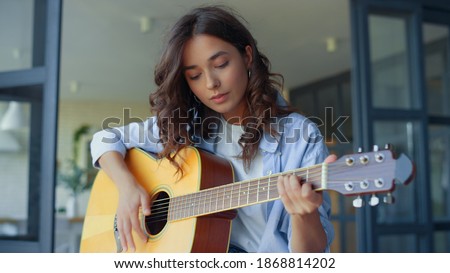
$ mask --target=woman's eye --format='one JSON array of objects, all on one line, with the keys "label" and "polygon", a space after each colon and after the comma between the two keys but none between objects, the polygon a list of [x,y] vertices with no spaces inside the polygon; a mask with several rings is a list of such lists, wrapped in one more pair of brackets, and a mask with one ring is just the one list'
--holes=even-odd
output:
[{"label": "woman's eye", "polygon": [[229,62],[227,61],[217,66],[219,68],[223,68],[227,66]]},{"label": "woman's eye", "polygon": [[196,74],[198,75],[190,76],[189,77],[190,80],[195,80],[199,78],[200,76],[200,74]]}]

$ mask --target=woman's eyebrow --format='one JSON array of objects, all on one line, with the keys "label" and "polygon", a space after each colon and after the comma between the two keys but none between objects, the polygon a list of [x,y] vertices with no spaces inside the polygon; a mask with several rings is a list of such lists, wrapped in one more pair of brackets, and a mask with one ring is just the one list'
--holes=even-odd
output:
[{"label": "woman's eyebrow", "polygon": [[[225,51],[218,51],[218,52],[214,54],[210,57],[209,56],[208,61],[212,61],[223,55],[227,55],[229,53]],[[196,65],[193,65],[189,66],[184,66],[182,70],[184,71],[192,69],[194,69],[198,66]]]},{"label": "woman's eyebrow", "polygon": [[225,51],[220,51],[216,53],[211,56],[208,60],[210,61],[214,60],[220,56],[225,55],[226,55],[229,53]]}]

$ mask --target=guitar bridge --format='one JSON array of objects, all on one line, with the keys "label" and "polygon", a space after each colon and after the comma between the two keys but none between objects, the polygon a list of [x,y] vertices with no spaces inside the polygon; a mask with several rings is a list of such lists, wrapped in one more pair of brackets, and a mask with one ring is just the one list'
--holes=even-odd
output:
[{"label": "guitar bridge", "polygon": [[117,215],[115,215],[114,220],[114,229],[113,227],[114,233],[114,237],[116,244],[117,253],[121,253],[123,250],[121,243],[120,238],[119,232],[117,226]]}]

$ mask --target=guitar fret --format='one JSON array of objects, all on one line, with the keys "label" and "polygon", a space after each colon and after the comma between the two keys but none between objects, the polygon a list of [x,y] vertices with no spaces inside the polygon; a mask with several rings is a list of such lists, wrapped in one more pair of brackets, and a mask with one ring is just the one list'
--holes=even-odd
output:
[{"label": "guitar fret", "polygon": [[189,217],[192,217],[194,215],[195,205],[195,194],[194,196],[191,192],[190,196],[189,209]]},{"label": "guitar fret", "polygon": [[201,214],[200,210],[203,194],[203,193],[201,190],[198,194],[197,210],[197,215],[200,215]]},{"label": "guitar fret", "polygon": [[249,181],[246,183],[248,184],[247,189],[247,205],[251,204],[251,199],[250,199],[252,195],[252,190],[251,185],[252,187],[252,183],[253,182]]},{"label": "guitar fret", "polygon": [[177,197],[173,197],[175,198],[171,198],[170,205],[171,206],[173,207],[168,211],[171,211],[171,220],[173,220],[177,219],[178,207],[177,209],[178,205],[178,200],[179,198]]},{"label": "guitar fret", "polygon": [[211,189],[206,192],[205,193],[204,214],[206,214],[210,212],[210,206],[211,198],[211,194],[212,190]]},{"label": "guitar fret", "polygon": [[224,197],[223,188],[220,193],[222,203],[221,201],[221,205],[220,209],[221,211],[224,207],[224,200],[225,202]]},{"label": "guitar fret", "polygon": [[236,184],[233,183],[231,186],[231,191],[230,204],[230,208],[232,208],[234,204],[234,202],[233,202],[235,197],[234,196],[234,189],[236,185]]},{"label": "guitar fret", "polygon": [[240,195],[241,187],[241,183],[235,183],[235,189],[233,201],[234,207],[240,207]]},{"label": "guitar fret", "polygon": [[171,198],[174,200],[173,207],[173,211],[172,216],[173,214],[172,220],[180,219],[179,218],[179,204],[180,198],[178,197],[174,197],[176,198]]},{"label": "guitar fret", "polygon": [[186,200],[186,196],[182,196],[181,200],[179,201],[181,201],[179,212],[180,214],[179,219],[184,218],[185,216],[185,208]]},{"label": "guitar fret", "polygon": [[[200,196],[196,193],[197,194],[193,194],[194,199],[192,203],[192,216],[197,215],[198,213],[199,204],[200,200],[199,198]],[[196,212],[197,210],[197,214]]]},{"label": "guitar fret", "polygon": [[[217,188],[214,188],[211,193],[211,202],[210,207],[211,205],[210,211],[216,211],[217,209]],[[216,203],[215,205],[213,204]]]},{"label": "guitar fret", "polygon": [[219,187],[216,192],[216,197],[217,195],[216,200],[217,198],[216,203],[216,211],[219,211],[221,208],[220,198],[221,196],[221,190]]},{"label": "guitar fret", "polygon": [[257,190],[257,196],[256,201],[259,202],[259,198],[260,184],[260,179],[258,179]]},{"label": "guitar fret", "polygon": [[226,197],[230,199],[226,201],[228,201],[228,208],[232,208],[233,206],[232,200],[233,202],[233,196],[234,184],[230,184],[229,188],[231,188],[226,192],[229,192],[228,196]]},{"label": "guitar fret", "polygon": [[182,218],[183,206],[183,197],[177,197],[178,201],[177,207],[176,212],[177,210],[177,219],[181,219]]},{"label": "guitar fret", "polygon": [[[197,215],[198,213],[199,204],[200,200],[198,197],[199,197],[198,193],[194,193],[196,194],[193,194],[192,211],[192,215],[191,216]],[[197,209],[197,214],[196,212]]]},{"label": "guitar fret", "polygon": [[176,214],[174,215],[176,215],[176,219],[180,219],[181,217],[181,203],[182,205],[181,200],[182,198],[181,197],[177,197],[177,203],[175,207]]},{"label": "guitar fret", "polygon": [[185,213],[185,217],[189,217],[190,215],[190,204],[191,196],[189,193],[186,197],[186,202]]},{"label": "guitar fret", "polygon": [[269,198],[267,199],[274,199],[279,197],[277,188],[275,187],[272,188],[271,186],[268,191],[269,193]]},{"label": "guitar fret", "polygon": [[[204,214],[206,214],[207,210],[206,212],[206,197],[204,200],[203,213]],[[207,194],[204,195],[207,196]]]},{"label": "guitar fret", "polygon": [[190,217],[190,211],[191,205],[190,207],[191,202],[191,198],[192,198],[191,194],[188,194],[187,196],[186,209],[186,213],[185,217]]},{"label": "guitar fret", "polygon": [[198,194],[193,194],[192,209],[192,215],[190,216],[193,216],[197,214],[196,211],[197,210],[198,212],[198,202],[201,201],[197,198],[198,196]]},{"label": "guitar fret", "polygon": [[242,183],[239,183],[238,198],[238,202],[237,206],[239,207],[240,205],[240,201],[241,191],[241,187]]},{"label": "guitar fret", "polygon": [[243,196],[243,192],[244,194],[242,187],[243,183],[238,183],[240,184],[239,189],[239,195],[238,200],[239,200],[238,202],[239,206],[243,206],[241,205],[244,204],[243,200],[241,200]]},{"label": "guitar fret", "polygon": [[170,221],[171,219],[171,215],[172,217],[171,213],[171,209],[173,204],[172,203],[170,199],[168,201],[168,205],[167,210],[168,208],[167,213],[167,221]]},{"label": "guitar fret", "polygon": [[237,183],[236,186],[235,200],[234,203],[236,207],[240,207],[241,206],[240,202],[241,190],[242,185],[241,183]]},{"label": "guitar fret", "polygon": [[251,183],[247,182],[248,186],[247,187],[247,200],[246,204],[249,204],[249,200],[250,190],[250,184]]},{"label": "guitar fret", "polygon": [[205,199],[207,192],[202,192],[202,196],[201,201],[203,205],[202,207],[202,211],[201,214],[205,214],[206,210],[205,212],[206,202],[206,197]]},{"label": "guitar fret", "polygon": [[180,208],[180,218],[184,218],[186,215],[186,202],[187,196],[183,196]]},{"label": "guitar fret", "polygon": [[176,219],[180,219],[181,218],[181,214],[182,208],[181,209],[182,202],[182,198],[184,197],[180,196],[175,198],[177,198],[177,204],[175,208],[176,214],[175,212],[176,218]]},{"label": "guitar fret", "polygon": [[220,198],[220,188],[218,188],[216,194],[217,195],[216,200],[216,211],[219,211],[219,207],[220,203],[219,204]]},{"label": "guitar fret", "polygon": [[195,208],[195,195],[191,193],[191,195],[190,193],[191,199],[189,201],[189,217],[190,217],[194,216]]}]

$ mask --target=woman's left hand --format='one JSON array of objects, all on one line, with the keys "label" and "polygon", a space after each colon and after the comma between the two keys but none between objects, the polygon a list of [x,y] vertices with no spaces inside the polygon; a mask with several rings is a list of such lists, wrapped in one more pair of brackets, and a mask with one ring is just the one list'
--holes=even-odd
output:
[{"label": "woman's left hand", "polygon": [[[322,191],[314,191],[311,184],[306,181],[300,181],[299,177],[295,175],[284,175],[278,177],[277,185],[279,194],[284,205],[288,213],[292,215],[299,215],[303,216],[311,213],[317,210],[322,203]],[[329,163],[333,162],[338,158],[334,155],[330,155],[325,159],[325,163]]]}]

